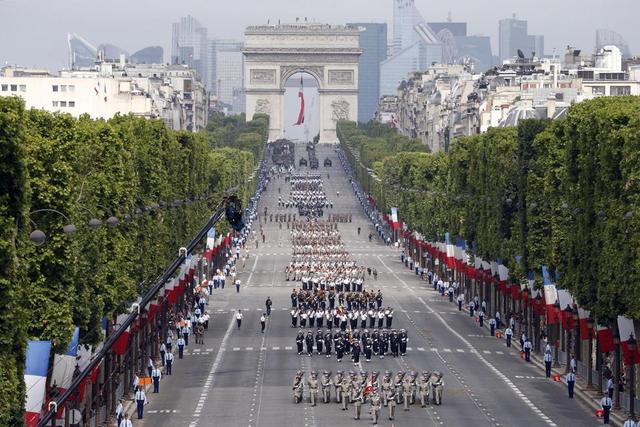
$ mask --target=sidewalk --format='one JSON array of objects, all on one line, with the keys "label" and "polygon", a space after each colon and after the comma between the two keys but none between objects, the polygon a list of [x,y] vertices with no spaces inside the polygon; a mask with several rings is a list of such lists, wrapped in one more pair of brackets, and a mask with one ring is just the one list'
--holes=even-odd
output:
[{"label": "sidewalk", "polygon": [[[597,389],[588,389],[584,378],[577,377],[577,379],[574,391],[576,397],[587,406],[592,409],[593,413],[594,419],[602,423],[602,418],[595,418],[595,411],[601,409],[600,402],[602,396]],[[626,419],[626,414],[620,410],[615,411],[613,409],[610,414],[610,425],[615,426],[622,427]],[[545,367],[541,355],[531,352],[531,363],[544,373]],[[562,367],[552,368],[552,376],[556,374],[561,376],[562,380],[557,383],[566,387],[566,383],[564,380],[565,373]],[[518,352],[515,353],[518,357],[521,350],[519,341],[515,336],[512,342],[512,347]],[[424,281],[427,285],[427,289],[440,295],[439,292],[435,291],[426,279],[420,279],[420,276],[417,276],[420,281]],[[468,308],[463,303],[462,311],[468,314],[469,312]],[[448,296],[442,296],[442,302],[448,302]],[[490,329],[487,321],[485,321],[484,327],[487,331]],[[454,300],[451,304],[457,308],[457,302]],[[496,338],[502,340],[503,338]],[[550,381],[556,382],[551,379]]]}]

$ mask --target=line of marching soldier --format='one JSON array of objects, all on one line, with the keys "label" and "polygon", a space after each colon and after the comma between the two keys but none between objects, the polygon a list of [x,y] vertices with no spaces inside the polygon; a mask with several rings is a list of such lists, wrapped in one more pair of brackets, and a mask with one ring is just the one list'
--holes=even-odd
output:
[{"label": "line of marching soldier", "polygon": [[[325,370],[319,379],[317,371],[311,371],[307,383],[309,401],[312,406],[316,406],[320,396],[323,403],[328,404],[332,401],[331,391],[333,387],[335,397],[334,402],[340,404],[343,411],[347,411],[350,404],[354,409],[354,419],[360,419],[363,404],[369,403],[369,410],[373,423],[377,424],[382,406],[388,407],[388,418],[392,421],[395,417],[396,405],[402,405],[405,411],[409,411],[411,406],[419,400],[423,408],[433,402],[436,406],[441,404],[444,384],[441,372],[433,372],[423,371],[419,378],[416,372],[399,372],[394,376],[388,370],[380,382],[379,377],[379,372],[364,372],[358,373],[351,371],[346,376],[343,371],[337,371],[333,378],[330,372]],[[304,375],[303,371],[298,371],[295,376],[292,389],[294,403],[301,403],[305,396],[305,388]]]},{"label": "line of marching soldier", "polygon": [[370,362],[373,354],[383,358],[389,354],[394,357],[405,356],[409,339],[405,329],[389,331],[385,329],[380,331],[374,330],[370,333],[365,329],[361,334],[359,330],[344,331],[340,330],[333,334],[330,329],[325,331],[318,329],[315,335],[310,329],[305,333],[299,329],[296,339],[296,347],[298,355],[307,354],[309,357],[313,355],[315,343],[316,354],[320,355],[324,354],[327,358],[331,357],[333,347],[338,362],[341,362],[345,354],[350,354],[354,364],[358,364],[362,354],[366,362]]}]

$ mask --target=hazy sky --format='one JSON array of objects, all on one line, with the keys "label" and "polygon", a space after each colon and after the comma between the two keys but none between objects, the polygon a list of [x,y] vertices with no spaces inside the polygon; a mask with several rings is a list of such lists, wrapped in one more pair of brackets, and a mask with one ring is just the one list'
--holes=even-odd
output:
[{"label": "hazy sky", "polygon": [[[55,70],[66,65],[66,32],[76,32],[96,45],[105,42],[113,43],[131,52],[149,45],[162,45],[165,49],[165,61],[170,56],[171,25],[179,16],[191,14],[207,26],[211,38],[241,38],[246,25],[266,23],[267,19],[292,22],[297,17],[305,17],[326,23],[365,22],[390,22],[392,15],[392,0],[177,0],[0,0],[0,64],[41,65]],[[445,20],[449,11],[455,21],[468,21],[469,34],[490,35],[496,55],[498,20],[516,13],[518,17],[529,20],[529,34],[543,34],[545,38],[545,50],[550,54],[554,46],[561,53],[568,43],[589,52],[595,47],[595,28],[613,28],[625,37],[633,53],[640,51],[640,32],[637,27],[640,14],[640,0],[416,0],[417,5],[427,21]]]}]

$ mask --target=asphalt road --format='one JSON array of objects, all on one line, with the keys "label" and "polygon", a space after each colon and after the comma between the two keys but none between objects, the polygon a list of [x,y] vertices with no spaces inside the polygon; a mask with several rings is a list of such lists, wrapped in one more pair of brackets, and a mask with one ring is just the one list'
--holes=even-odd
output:
[{"label": "asphalt road", "polygon": [[[378,271],[378,281],[368,278],[364,286],[383,291],[385,305],[395,307],[394,328],[407,328],[410,348],[406,357],[373,358],[371,362],[354,366],[346,355],[341,364],[334,358],[298,356],[295,350],[295,330],[290,327],[290,294],[293,284],[284,280],[283,268],[288,263],[291,250],[287,227],[279,228],[277,223],[265,223],[266,244],[250,244],[250,257],[239,275],[243,283],[239,293],[232,287],[215,291],[208,308],[213,317],[203,345],[190,344],[184,360],[176,360],[173,376],[163,378],[159,394],[150,394],[144,420],[134,420],[135,426],[359,426],[372,424],[364,404],[362,420],[354,421],[352,410],[343,411],[334,403],[312,407],[308,402],[293,404],[291,387],[295,371],[327,370],[406,371],[439,370],[444,373],[445,385],[442,406],[413,407],[407,413],[398,406],[395,421],[388,421],[385,407],[381,412],[380,426],[538,426],[599,425],[593,414],[576,400],[568,399],[565,385],[545,379],[539,370],[521,360],[517,353],[476,325],[469,316],[441,297],[400,263],[399,252],[376,239],[371,244],[366,236],[373,228],[362,212],[332,146],[322,146],[318,151],[320,165],[327,156],[333,160],[333,168],[320,168],[328,196],[334,203],[333,213],[353,213],[353,223],[338,224],[343,240],[360,265],[375,267]],[[270,183],[262,198],[258,212],[268,205],[269,212],[277,212],[278,187],[286,194],[288,187],[281,179]],[[261,334],[259,319],[268,296],[273,300],[273,309],[265,334]],[[233,313],[241,308],[245,316],[241,328],[237,329]],[[304,151],[304,146],[296,146],[296,161]],[[362,229],[361,236],[355,231],[359,225]]]}]

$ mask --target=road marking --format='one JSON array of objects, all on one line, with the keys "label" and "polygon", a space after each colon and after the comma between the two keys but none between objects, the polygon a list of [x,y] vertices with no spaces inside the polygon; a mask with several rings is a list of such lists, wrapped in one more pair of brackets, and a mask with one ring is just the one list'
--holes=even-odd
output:
[{"label": "road marking", "polygon": [[233,351],[240,351],[240,347],[235,347],[234,346]]},{"label": "road marking", "polygon": [[253,351],[253,347],[246,347],[246,350],[249,351]]},{"label": "road marking", "polygon": [[422,352],[426,350],[422,347],[418,347],[417,350]]},{"label": "road marking", "polygon": [[271,349],[276,350],[280,350],[280,347],[279,346],[275,346]]},{"label": "road marking", "polygon": [[[554,422],[534,405],[515,385],[512,381],[508,379],[505,375],[479,353],[475,352],[476,357],[513,390],[520,398],[531,409],[550,426],[557,426]],[[382,259],[378,256],[380,261],[400,282],[404,284],[407,289],[417,297],[417,298],[430,313],[434,314],[443,325],[446,328],[470,349],[473,349],[472,344],[446,322],[442,316],[434,311],[422,298],[418,296],[416,292],[394,273],[392,269],[386,265]],[[502,352],[496,351],[495,354],[502,354]]]},{"label": "road marking", "polygon": [[[216,373],[220,364],[221,364],[226,347],[226,344],[232,332],[235,321],[234,317],[231,316],[230,322],[221,342],[215,359],[212,365],[203,387],[203,390],[200,396],[200,400],[207,397],[209,389],[211,388]],[[189,425],[189,427],[195,427],[197,426],[200,410],[196,408],[193,415],[194,418]]]},{"label": "road marking", "polygon": [[253,266],[249,276],[246,282],[246,285],[249,285],[250,282],[254,272],[260,255],[256,255],[255,258]]}]

